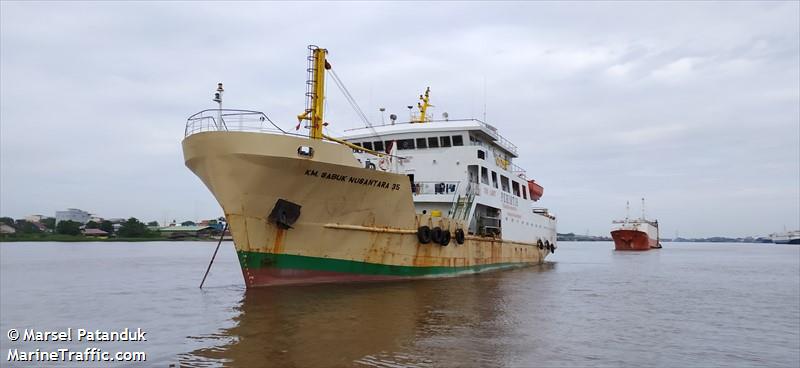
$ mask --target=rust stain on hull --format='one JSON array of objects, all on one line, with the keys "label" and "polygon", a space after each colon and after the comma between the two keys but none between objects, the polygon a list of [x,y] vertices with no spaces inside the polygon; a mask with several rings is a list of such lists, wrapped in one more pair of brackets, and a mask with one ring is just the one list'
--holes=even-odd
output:
[{"label": "rust stain on hull", "polygon": [[281,228],[277,228],[275,234],[275,239],[273,247],[273,251],[275,254],[279,254],[283,253],[283,247],[285,234],[286,230]]}]

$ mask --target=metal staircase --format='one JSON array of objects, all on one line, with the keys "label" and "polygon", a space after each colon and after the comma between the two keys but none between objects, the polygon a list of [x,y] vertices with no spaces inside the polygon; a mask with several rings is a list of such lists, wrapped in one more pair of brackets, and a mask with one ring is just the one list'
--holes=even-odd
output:
[{"label": "metal staircase", "polygon": [[467,192],[465,196],[458,196],[456,200],[454,201],[450,212],[453,219],[467,221],[472,211],[473,205],[475,201],[476,193],[468,187]]}]

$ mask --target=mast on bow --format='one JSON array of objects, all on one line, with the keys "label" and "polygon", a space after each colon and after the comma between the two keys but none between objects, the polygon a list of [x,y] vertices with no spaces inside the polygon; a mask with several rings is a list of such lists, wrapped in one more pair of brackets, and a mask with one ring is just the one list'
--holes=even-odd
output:
[{"label": "mast on bow", "polygon": [[323,122],[325,82],[325,71],[331,69],[331,65],[327,62],[326,58],[327,50],[313,45],[309,46],[308,66],[307,70],[309,76],[306,82],[306,94],[307,99],[305,112],[297,116],[299,123],[305,120],[311,123],[305,126],[310,129],[309,133],[309,137],[313,139],[323,139]]}]

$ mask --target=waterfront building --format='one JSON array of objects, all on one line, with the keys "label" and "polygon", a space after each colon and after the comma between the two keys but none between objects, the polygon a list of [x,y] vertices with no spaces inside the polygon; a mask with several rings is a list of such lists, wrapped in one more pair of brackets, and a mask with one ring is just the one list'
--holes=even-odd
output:
[{"label": "waterfront building", "polygon": [[109,235],[108,232],[98,229],[84,229],[82,233],[86,236],[95,237],[106,237]]},{"label": "waterfront building", "polygon": [[0,224],[0,234],[14,234],[16,233],[16,229],[13,227],[6,224]]},{"label": "waterfront building", "polygon": [[177,239],[191,237],[207,237],[211,235],[215,228],[208,226],[183,226],[179,225],[177,226],[169,226],[160,228],[161,234],[171,239]]},{"label": "waterfront building", "polygon": [[33,214],[35,215],[30,215],[25,217],[24,219],[29,222],[34,223],[38,223],[42,221],[44,219],[48,218],[48,216],[37,214]]},{"label": "waterfront building", "polygon": [[68,220],[78,222],[84,224],[88,222],[91,216],[91,214],[85,211],[79,209],[71,208],[64,211],[56,211],[55,216],[56,220],[56,224],[61,221],[65,221]]}]

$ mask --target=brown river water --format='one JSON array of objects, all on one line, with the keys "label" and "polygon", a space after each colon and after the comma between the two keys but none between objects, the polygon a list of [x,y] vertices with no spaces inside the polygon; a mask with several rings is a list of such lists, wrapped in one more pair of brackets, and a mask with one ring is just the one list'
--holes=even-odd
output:
[{"label": "brown river water", "polygon": [[[198,287],[216,242],[154,242],[146,243],[1,243],[0,253],[0,367],[66,366],[187,367],[647,367],[800,367],[800,245],[664,243],[664,249],[638,253],[615,253],[610,242],[581,243],[563,242],[544,265],[456,278],[361,284],[282,287],[245,290],[232,243],[224,242],[203,290]],[[145,362],[8,361],[13,352],[37,352],[102,350],[108,352],[146,352]],[[120,331],[125,328],[145,330],[147,341],[77,341],[76,330]],[[23,341],[24,331],[65,331],[72,328],[72,341]],[[11,328],[21,333],[15,342],[9,337]]]}]

